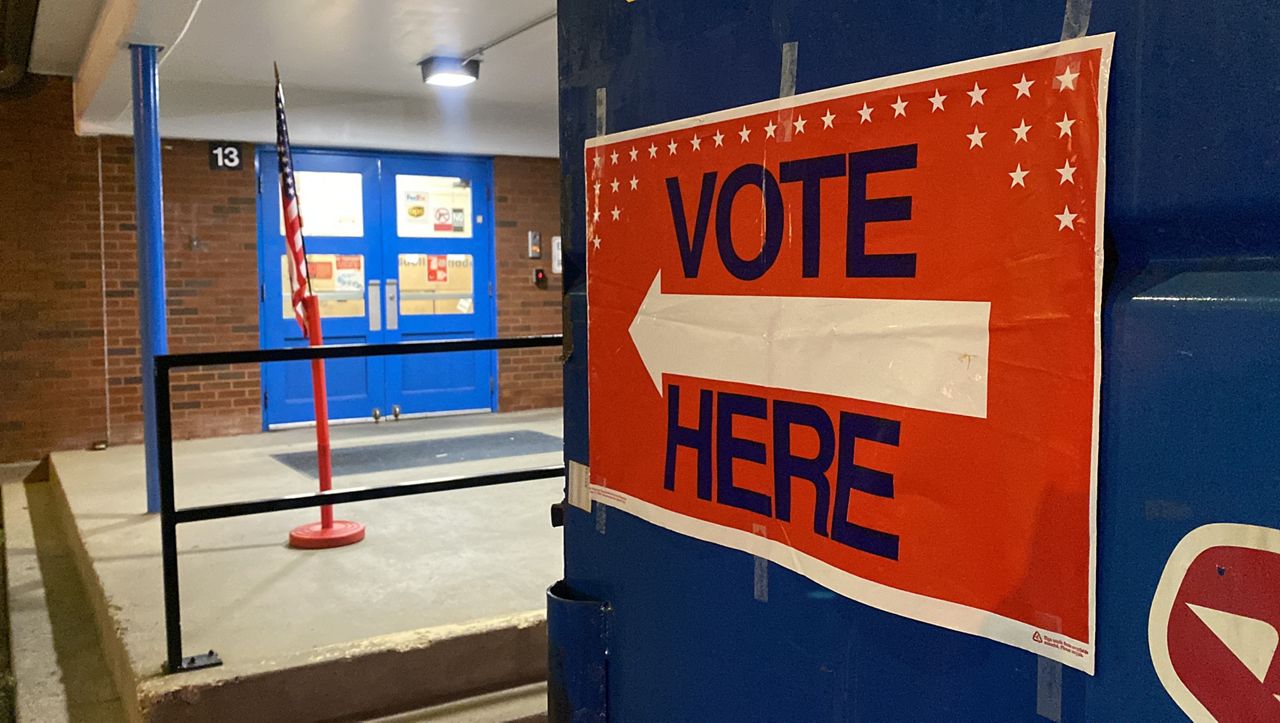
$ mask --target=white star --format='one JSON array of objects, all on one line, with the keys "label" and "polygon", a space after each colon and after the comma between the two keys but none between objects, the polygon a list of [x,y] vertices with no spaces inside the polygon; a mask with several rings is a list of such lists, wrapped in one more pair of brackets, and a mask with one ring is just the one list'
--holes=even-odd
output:
[{"label": "white star", "polygon": [[820,117],[823,122],[823,128],[832,128],[834,120],[837,117],[827,108],[826,114]]},{"label": "white star", "polygon": [[1073,228],[1074,222],[1078,215],[1070,212],[1068,207],[1064,205],[1064,210],[1062,214],[1054,214],[1054,217],[1057,218],[1060,224],[1058,230],[1065,230]]},{"label": "white star", "polygon": [[716,147],[720,147],[723,145],[723,141],[724,135],[717,129],[716,133],[713,136],[714,141]]},{"label": "white star", "polygon": [[977,125],[975,125],[974,130],[971,134],[967,134],[966,137],[971,141],[970,149],[977,147],[983,147],[983,139],[987,133],[980,131]]},{"label": "white star", "polygon": [[629,151],[630,161],[636,161],[638,154],[638,150],[633,146]]},{"label": "white star", "polygon": [[601,168],[603,163],[603,158],[597,153],[594,159],[594,164],[597,169]]},{"label": "white star", "polygon": [[740,131],[738,132],[740,137],[740,142],[745,143],[749,141],[750,130],[744,125]]},{"label": "white star", "polygon": [[1074,185],[1074,174],[1076,167],[1072,167],[1068,159],[1064,164],[1063,168],[1055,170],[1061,175],[1060,185],[1070,182]]},{"label": "white star", "polygon": [[800,134],[804,133],[807,120],[802,117],[803,116],[798,116],[793,122],[794,133]]},{"label": "white star", "polygon": [[675,155],[677,152],[677,144],[673,137],[667,146],[669,150],[669,155]]},{"label": "white star", "polygon": [[983,88],[980,88],[976,81],[972,90],[965,92],[971,97],[971,107],[978,104],[982,104],[985,105],[983,97],[987,89]]},{"label": "white star", "polygon": [[766,134],[766,138],[771,138],[775,137],[775,133],[777,126],[770,120],[769,124],[764,127]]},{"label": "white star", "polygon": [[618,161],[619,155],[615,149],[610,156],[612,165],[616,165]]},{"label": "white star", "polygon": [[611,192],[615,193],[619,190],[619,181],[615,178],[610,182]]},{"label": "white star", "polygon": [[620,215],[621,211],[616,205],[611,211],[612,219],[616,221],[619,220]]},{"label": "white star", "polygon": [[633,175],[629,182],[630,184],[630,190],[637,190],[638,184],[638,178]]},{"label": "white star", "polygon": [[1066,113],[1064,111],[1063,120],[1055,123],[1061,131],[1059,137],[1070,136],[1072,135],[1072,126],[1076,121],[1073,119],[1069,119]]},{"label": "white star", "polygon": [[695,134],[692,138],[690,142],[693,150],[700,150],[701,139]]},{"label": "white star", "polygon": [[864,123],[871,122],[871,115],[874,109],[870,107],[864,102],[863,107],[857,111],[861,118],[860,123]]},{"label": "white star", "polygon": [[1022,170],[1019,163],[1014,171],[1009,173],[1012,179],[1011,188],[1014,186],[1021,186],[1025,188],[1024,178],[1030,172]]},{"label": "white star", "polygon": [[593,249],[597,250],[600,248],[601,240],[598,236],[592,238]]},{"label": "white star", "polygon": [[592,220],[594,222],[599,222],[600,212],[598,208],[593,211]]},{"label": "white star", "polygon": [[890,104],[894,111],[894,117],[905,116],[905,109],[908,103],[907,101],[903,101],[899,95],[897,98],[895,103]]},{"label": "white star", "polygon": [[935,112],[939,110],[945,110],[943,106],[945,99],[946,101],[947,96],[941,95],[939,90],[935,88],[935,92],[933,96],[928,99],[932,105],[932,109],[931,112]]},{"label": "white star", "polygon": [[650,147],[648,148],[649,158],[656,158],[657,148],[655,144],[651,143]]},{"label": "white star", "polygon": [[1080,74],[1067,67],[1061,75],[1055,77],[1059,84],[1059,93],[1066,89],[1075,89],[1075,81]]},{"label": "white star", "polygon": [[598,195],[600,191],[601,184],[599,180],[596,180],[593,185],[593,189],[596,195]]},{"label": "white star", "polygon": [[1025,119],[1022,119],[1019,126],[1012,129],[1015,134],[1015,143],[1020,142],[1028,142],[1027,134],[1031,127],[1025,123]]},{"label": "white star", "polygon": [[1027,79],[1024,72],[1021,77],[1021,81],[1017,83],[1012,84],[1018,91],[1015,99],[1025,96],[1030,97],[1030,89],[1035,81]]}]

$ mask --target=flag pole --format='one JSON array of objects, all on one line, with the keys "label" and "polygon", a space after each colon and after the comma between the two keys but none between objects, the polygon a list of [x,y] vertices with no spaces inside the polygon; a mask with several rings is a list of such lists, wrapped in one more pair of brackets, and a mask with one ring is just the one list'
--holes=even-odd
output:
[{"label": "flag pole", "polygon": [[[280,166],[281,200],[286,229],[286,244],[290,259],[290,278],[296,315],[300,303],[302,327],[310,347],[323,346],[322,322],[318,299],[312,288],[307,259],[298,194],[294,180],[291,153],[285,116],[283,93],[278,67],[275,65],[278,151]],[[306,549],[332,548],[357,543],[365,537],[365,528],[361,523],[345,520],[334,520],[332,505],[323,505],[320,522],[302,525],[293,529],[289,536],[290,547]],[[332,490],[332,463],[324,359],[311,359],[311,370],[317,446],[317,461],[320,492]],[[299,282],[305,278],[305,289]]]},{"label": "flag pole", "polygon": [[[332,489],[332,467],[325,368],[323,359],[311,359],[311,369],[316,430],[319,483],[320,491],[324,492]],[[304,300],[309,328],[308,339],[310,346],[317,347],[323,344],[318,298],[313,294],[309,293]],[[321,530],[329,530],[333,528],[333,509],[331,505],[325,505],[320,508],[321,512]]]}]

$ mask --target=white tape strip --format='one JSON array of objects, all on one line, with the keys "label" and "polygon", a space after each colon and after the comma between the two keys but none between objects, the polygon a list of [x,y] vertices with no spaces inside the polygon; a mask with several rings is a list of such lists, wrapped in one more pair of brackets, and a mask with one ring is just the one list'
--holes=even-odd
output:
[{"label": "white tape strip", "polygon": [[785,42],[782,48],[782,58],[780,88],[779,97],[788,97],[795,94],[798,47],[798,41]]},{"label": "white tape strip", "polygon": [[600,87],[596,89],[596,135],[601,136],[605,135],[607,126],[606,122],[607,116],[607,91],[605,87]]},{"label": "white tape strip", "polygon": [[1042,657],[1037,657],[1037,687],[1036,712],[1039,717],[1058,723],[1062,720],[1062,663]]},{"label": "white tape strip", "polygon": [[[756,601],[768,603],[768,568],[769,562],[765,557],[755,556],[754,561],[754,573],[753,596]],[[767,537],[767,529],[764,525],[752,524],[753,532],[763,537]]]},{"label": "white tape strip", "polygon": [[567,501],[572,506],[590,512],[591,508],[591,501],[589,492],[590,478],[589,466],[573,461],[569,461],[567,471]]},{"label": "white tape strip", "polygon": [[1061,40],[1068,40],[1082,37],[1087,34],[1090,19],[1092,0],[1066,0],[1065,10],[1061,35]]}]

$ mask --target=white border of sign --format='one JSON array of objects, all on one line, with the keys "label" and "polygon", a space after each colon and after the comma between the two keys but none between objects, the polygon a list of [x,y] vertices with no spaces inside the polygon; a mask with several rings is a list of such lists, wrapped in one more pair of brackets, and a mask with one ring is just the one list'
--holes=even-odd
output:
[{"label": "white border of sign", "polygon": [[1167,562],[1156,589],[1149,613],[1148,642],[1152,664],[1160,680],[1171,697],[1192,721],[1211,723],[1216,720],[1180,679],[1175,671],[1169,654],[1167,632],[1169,620],[1175,600],[1189,566],[1205,550],[1213,547],[1226,546],[1253,549],[1280,554],[1280,530],[1258,526],[1234,523],[1215,523],[1198,527],[1190,532],[1176,545]]},{"label": "white border of sign", "polygon": [[[1107,98],[1115,33],[1078,38],[764,101],[703,115],[586,139],[584,153],[591,148],[637,138],[869,92],[1074,53],[1101,50],[1097,104],[1099,116],[1099,148],[1096,178],[1094,242],[1095,246],[1094,375],[1089,526],[1089,644],[984,610],[897,589],[852,575],[776,541],[676,513],[604,487],[591,485],[591,499],[630,512],[648,521],[686,535],[767,558],[845,596],[889,612],[1017,647],[1093,675],[1096,653],[1097,480],[1101,375],[1101,318],[1105,192]],[[1082,656],[1067,650],[1063,645],[1084,651]],[[591,308],[588,284],[588,314]]]}]

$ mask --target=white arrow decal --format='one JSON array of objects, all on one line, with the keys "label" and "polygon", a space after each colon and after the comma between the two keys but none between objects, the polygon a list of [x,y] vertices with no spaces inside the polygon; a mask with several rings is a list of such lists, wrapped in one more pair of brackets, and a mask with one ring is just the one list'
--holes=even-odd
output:
[{"label": "white arrow decal", "polygon": [[1280,634],[1269,622],[1189,603],[1185,604],[1241,662],[1260,682],[1264,682],[1280,640]]},{"label": "white arrow decal", "polygon": [[660,272],[655,278],[628,331],[660,395],[664,373],[836,396],[980,418],[986,418],[990,302],[837,298],[662,294]]}]

